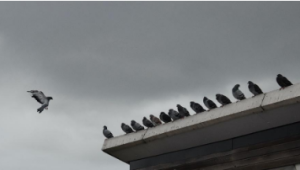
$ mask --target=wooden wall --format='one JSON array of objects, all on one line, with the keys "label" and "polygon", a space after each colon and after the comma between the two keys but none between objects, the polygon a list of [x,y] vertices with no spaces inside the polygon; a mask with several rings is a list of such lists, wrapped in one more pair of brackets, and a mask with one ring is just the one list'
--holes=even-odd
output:
[{"label": "wooden wall", "polygon": [[291,165],[298,164],[300,163],[300,122],[297,123],[263,131],[220,142],[172,153],[167,153],[167,154],[136,161],[130,163],[130,169],[133,170],[264,170]]}]

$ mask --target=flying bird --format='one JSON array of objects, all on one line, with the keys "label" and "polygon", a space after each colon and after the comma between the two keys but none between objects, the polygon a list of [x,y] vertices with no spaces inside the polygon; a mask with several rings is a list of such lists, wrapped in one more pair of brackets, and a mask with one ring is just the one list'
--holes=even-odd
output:
[{"label": "flying bird", "polygon": [[144,117],[142,121],[144,126],[145,126],[149,128],[154,127],[154,124],[149,120],[145,117]]},{"label": "flying bird", "polygon": [[169,116],[173,119],[173,121],[183,118],[183,116],[176,111],[172,109],[169,109],[169,113],[168,111]]},{"label": "flying bird", "polygon": [[27,91],[27,92],[31,93],[33,98],[37,100],[37,102],[38,102],[43,105],[41,107],[37,109],[37,112],[41,113],[44,109],[48,109],[49,104],[50,100],[54,100],[53,99],[52,97],[46,97],[42,91],[34,90],[30,90],[32,91]]},{"label": "flying bird", "polygon": [[163,124],[162,123],[159,118],[158,118],[151,114],[150,116],[150,120],[154,123],[155,126],[159,125]]},{"label": "flying bird", "polygon": [[126,134],[131,133],[133,132],[132,128],[124,123],[122,123],[121,126],[122,129]]},{"label": "flying bird", "polygon": [[232,92],[233,96],[238,100],[244,100],[245,99],[245,95],[239,90],[240,85],[238,84],[237,84],[233,87]]},{"label": "flying bird", "polygon": [[253,97],[260,94],[263,94],[263,92],[258,85],[252,82],[253,81],[248,81],[248,86],[249,90],[254,96]]},{"label": "flying bird", "polygon": [[217,105],[211,100],[206,97],[204,97],[203,101],[205,105],[209,110],[212,109],[217,108]]},{"label": "flying bird", "polygon": [[179,104],[177,104],[177,109],[180,114],[186,117],[190,116],[189,111],[185,108],[183,107]]},{"label": "flying bird", "polygon": [[172,121],[170,117],[164,112],[161,112],[159,117],[160,117],[161,120],[165,123],[167,123]]},{"label": "flying bird", "polygon": [[197,113],[195,114],[200,113],[206,111],[200,104],[192,101],[190,103],[190,107]]},{"label": "flying bird", "polygon": [[226,105],[232,103],[229,98],[224,95],[220,94],[216,94],[216,99],[221,105],[222,108],[225,104]]},{"label": "flying bird", "polygon": [[112,133],[108,130],[106,126],[104,126],[103,133],[103,135],[107,138],[113,138],[114,137]]},{"label": "flying bird", "polygon": [[280,74],[278,74],[276,80],[280,87],[281,87],[280,90],[292,85],[293,85],[288,79]]},{"label": "flying bird", "polygon": [[136,131],[144,130],[144,127],[142,126],[138,123],[133,120],[132,119],[131,124],[132,128]]}]

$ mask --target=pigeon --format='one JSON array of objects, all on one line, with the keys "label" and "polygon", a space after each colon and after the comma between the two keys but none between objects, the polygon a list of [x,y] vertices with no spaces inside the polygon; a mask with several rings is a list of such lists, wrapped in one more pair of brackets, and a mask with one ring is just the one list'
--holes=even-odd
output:
[{"label": "pigeon", "polygon": [[197,113],[195,114],[200,113],[206,111],[200,104],[192,101],[190,103],[190,107]]},{"label": "pigeon", "polygon": [[104,126],[103,133],[106,138],[113,138],[114,137],[112,133],[108,130],[106,126]]},{"label": "pigeon", "polygon": [[221,105],[222,108],[223,106],[231,103],[230,99],[224,95],[220,94],[216,94],[216,99]]},{"label": "pigeon", "polygon": [[288,79],[280,74],[278,74],[276,80],[280,87],[281,87],[280,90],[285,88],[286,87],[293,85]]},{"label": "pigeon", "polygon": [[122,129],[126,134],[131,133],[133,132],[132,128],[124,123],[122,123],[121,126]]},{"label": "pigeon", "polygon": [[160,117],[161,120],[165,123],[167,123],[172,121],[170,117],[164,112],[161,112],[159,117]]},{"label": "pigeon", "polygon": [[133,120],[132,119],[131,124],[132,128],[136,131],[144,130],[144,127],[142,126],[138,123]]},{"label": "pigeon", "polygon": [[254,96],[253,97],[260,94],[264,94],[263,93],[259,86],[251,81],[248,81],[248,86],[249,90]]},{"label": "pigeon", "polygon": [[238,84],[237,84],[233,87],[232,92],[233,96],[238,100],[244,100],[245,99],[245,95],[239,90],[240,85]]},{"label": "pigeon", "polygon": [[173,121],[183,118],[183,116],[176,111],[172,109],[170,109],[168,113],[169,115],[173,120]]},{"label": "pigeon", "polygon": [[154,124],[149,120],[145,117],[144,117],[142,121],[144,125],[145,126],[149,128],[154,127]]},{"label": "pigeon", "polygon": [[206,97],[204,97],[203,101],[205,105],[209,110],[212,109],[217,108],[217,105],[211,100]]},{"label": "pigeon", "polygon": [[155,126],[159,125],[163,124],[162,123],[159,118],[158,118],[151,114],[150,116],[150,120],[154,123]]},{"label": "pigeon", "polygon": [[53,99],[52,97],[46,97],[42,91],[34,90],[30,90],[32,91],[27,91],[27,92],[31,93],[33,98],[37,100],[37,102],[38,102],[43,105],[41,107],[37,109],[37,112],[41,113],[44,109],[48,109],[49,104],[50,100],[54,100]]},{"label": "pigeon", "polygon": [[186,117],[190,116],[189,111],[185,108],[183,107],[179,104],[177,104],[177,109],[180,114]]}]

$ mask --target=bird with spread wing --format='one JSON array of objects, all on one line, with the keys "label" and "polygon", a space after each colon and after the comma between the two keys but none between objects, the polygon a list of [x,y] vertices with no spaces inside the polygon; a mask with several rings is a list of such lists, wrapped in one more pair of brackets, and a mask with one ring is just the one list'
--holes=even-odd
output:
[{"label": "bird with spread wing", "polygon": [[37,100],[37,102],[38,102],[43,105],[41,107],[37,109],[37,112],[41,113],[44,109],[48,109],[49,104],[50,100],[54,100],[53,99],[52,97],[46,97],[42,91],[34,90],[30,90],[32,91],[27,91],[27,92],[31,93],[33,98]]}]

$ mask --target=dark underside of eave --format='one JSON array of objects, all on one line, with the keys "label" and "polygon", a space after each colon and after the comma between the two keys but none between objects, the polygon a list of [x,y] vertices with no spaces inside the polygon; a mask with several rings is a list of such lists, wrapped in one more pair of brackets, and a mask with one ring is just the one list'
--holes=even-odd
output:
[{"label": "dark underside of eave", "polygon": [[270,129],[242,136],[223,141],[213,143],[192,148],[160,155],[143,159],[130,162],[130,169],[133,170],[191,170],[197,169],[206,170],[221,170],[225,169],[230,170],[260,170],[274,168],[291,164],[300,163],[300,122],[295,123]]}]

